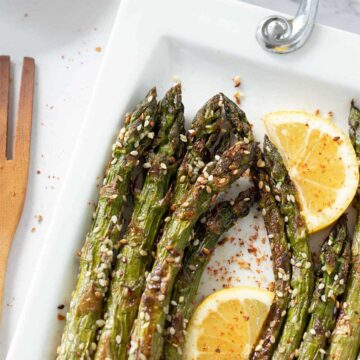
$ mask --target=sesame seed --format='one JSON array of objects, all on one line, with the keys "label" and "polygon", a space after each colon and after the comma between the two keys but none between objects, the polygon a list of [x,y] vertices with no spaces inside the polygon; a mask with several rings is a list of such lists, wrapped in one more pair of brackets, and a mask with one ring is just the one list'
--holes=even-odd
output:
[{"label": "sesame seed", "polygon": [[153,100],[153,96],[149,96],[147,99],[147,100],[149,103]]},{"label": "sesame seed", "polygon": [[285,216],[284,219],[285,222],[287,223],[289,219],[288,220],[288,216]]},{"label": "sesame seed", "polygon": [[325,287],[324,283],[320,283],[318,287],[320,290],[325,288]]},{"label": "sesame seed", "polygon": [[160,324],[157,324],[156,327],[158,333],[161,334],[163,333],[163,330]]},{"label": "sesame seed", "polygon": [[119,159],[115,158],[111,161],[111,165],[114,165],[117,161]]},{"label": "sesame seed", "polygon": [[344,285],[345,282],[344,279],[340,279],[339,283],[340,285]]},{"label": "sesame seed", "polygon": [[114,215],[111,217],[111,220],[114,224],[117,223],[118,218],[116,217],[118,216]]},{"label": "sesame seed", "polygon": [[180,296],[179,299],[179,303],[183,303],[184,301],[184,296]]},{"label": "sesame seed", "polygon": [[263,183],[262,181],[259,181],[258,185],[259,189],[262,189],[264,184]]},{"label": "sesame seed", "polygon": [[163,301],[165,299],[165,295],[161,294],[159,296],[158,294],[158,299],[159,301]]},{"label": "sesame seed", "polygon": [[305,269],[310,269],[311,267],[311,262],[306,262],[305,265]]},{"label": "sesame seed", "polygon": [[279,195],[275,195],[275,200],[279,202],[281,201],[281,199]]},{"label": "sesame seed", "polygon": [[220,156],[219,155],[215,155],[215,160],[218,161],[220,160]]},{"label": "sesame seed", "polygon": [[137,130],[140,131],[142,128],[142,124],[141,124],[137,126]]},{"label": "sesame seed", "polygon": [[265,167],[265,162],[261,159],[260,158],[257,162],[257,167],[261,168]]},{"label": "sesame seed", "polygon": [[143,165],[143,168],[147,169],[151,168],[151,163],[147,162],[146,161]]},{"label": "sesame seed", "polygon": [[139,254],[142,256],[147,256],[147,252],[145,250],[141,249],[140,248]]},{"label": "sesame seed", "polygon": [[184,183],[186,179],[186,176],[184,175],[182,175],[179,180],[181,182],[179,183]]},{"label": "sesame seed", "polygon": [[175,300],[171,300],[171,303],[170,301],[171,305],[176,306],[177,306],[177,302]]},{"label": "sesame seed", "polygon": [[187,142],[187,138],[184,134],[180,134],[180,139],[181,141],[186,143]]},{"label": "sesame seed", "polygon": [[250,154],[250,151],[246,150],[244,150],[243,153],[247,155]]},{"label": "sesame seed", "polygon": [[121,336],[119,335],[117,335],[115,339],[116,339],[116,343],[119,345],[121,342]]},{"label": "sesame seed", "polygon": [[165,163],[161,163],[160,166],[160,168],[166,170],[167,168],[167,167]]},{"label": "sesame seed", "polygon": [[265,188],[266,192],[270,192],[270,187],[267,185],[265,185]]},{"label": "sesame seed", "polygon": [[264,209],[266,208],[262,209],[262,215],[265,216],[266,214],[266,209]]},{"label": "sesame seed", "polygon": [[92,342],[91,344],[91,348],[94,352],[96,350],[97,346],[98,345],[94,342]]},{"label": "sesame seed", "polygon": [[181,258],[179,255],[177,258],[176,256],[174,260],[175,262],[176,263],[180,263],[181,262]]},{"label": "sesame seed", "polygon": [[269,234],[268,237],[270,239],[274,238],[274,235],[273,234]]},{"label": "sesame seed", "polygon": [[145,315],[145,320],[148,321],[150,320],[150,316],[149,313],[146,312]]},{"label": "sesame seed", "polygon": [[320,353],[325,355],[326,353],[327,352],[323,349],[318,350],[320,351]]},{"label": "sesame seed", "polygon": [[100,319],[96,321],[96,325],[99,327],[103,327],[105,325],[105,321],[101,319]]},{"label": "sesame seed", "polygon": [[262,350],[262,346],[261,345],[257,345],[255,348],[255,351],[259,351]]},{"label": "sesame seed", "polygon": [[139,155],[138,154],[138,151],[134,150],[130,152],[130,155],[135,156]]},{"label": "sesame seed", "polygon": [[174,328],[172,327],[169,328],[169,332],[171,335],[175,335],[176,332]]},{"label": "sesame seed", "polygon": [[281,315],[283,318],[286,314],[286,310],[283,310],[281,314]]},{"label": "sesame seed", "polygon": [[147,136],[148,138],[153,139],[155,134],[154,132],[149,132]]},{"label": "sesame seed", "polygon": [[326,297],[327,296],[323,295],[322,294],[321,299],[323,302],[326,302]]},{"label": "sesame seed", "polygon": [[276,340],[275,338],[276,337],[272,335],[270,338],[270,342],[273,344],[274,344]]},{"label": "sesame seed", "polygon": [[313,335],[316,335],[316,333],[315,329],[311,328],[313,329],[310,329],[310,333]]}]

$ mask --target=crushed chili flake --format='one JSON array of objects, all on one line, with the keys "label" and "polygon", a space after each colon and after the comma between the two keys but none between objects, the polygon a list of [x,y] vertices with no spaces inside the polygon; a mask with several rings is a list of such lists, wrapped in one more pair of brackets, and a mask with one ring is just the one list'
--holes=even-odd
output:
[{"label": "crushed chili flake", "polygon": [[61,321],[65,320],[65,316],[61,314],[57,314],[57,318],[60,322]]}]

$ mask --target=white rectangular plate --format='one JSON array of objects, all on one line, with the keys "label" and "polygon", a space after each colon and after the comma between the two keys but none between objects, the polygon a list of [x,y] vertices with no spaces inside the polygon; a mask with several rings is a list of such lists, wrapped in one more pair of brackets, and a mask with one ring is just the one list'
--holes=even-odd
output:
[{"label": "white rectangular plate", "polygon": [[[254,35],[257,24],[265,16],[269,15],[269,11],[232,0],[123,0],[113,30],[91,104],[80,135],[74,155],[70,163],[61,198],[44,243],[43,250],[7,360],[53,359],[64,322],[57,319],[59,303],[68,305],[71,292],[75,285],[78,263],[75,254],[81,247],[91,218],[92,208],[87,202],[96,200],[96,180],[102,173],[109,154],[109,149],[119,127],[122,116],[143,97],[151,86],[156,85],[160,96],[170,87],[174,76],[179,77],[183,84],[183,100],[185,105],[187,121],[191,120],[197,109],[211,96],[220,91],[231,97],[236,91],[231,80],[236,74],[242,78],[241,91],[245,94],[242,105],[254,127],[255,134],[259,140],[264,134],[261,118],[268,111],[283,109],[302,109],[312,111],[319,109],[324,113],[331,111],[335,114],[334,121],[347,132],[347,117],[350,100],[354,97],[360,101],[360,36],[317,25],[310,40],[299,52],[282,56],[265,53],[257,44]],[[272,277],[269,249],[260,217],[254,208],[252,213],[237,225],[228,236],[229,240],[217,249],[203,278],[198,298],[224,286],[241,284],[267,286]],[[252,246],[258,249],[255,255]]]}]

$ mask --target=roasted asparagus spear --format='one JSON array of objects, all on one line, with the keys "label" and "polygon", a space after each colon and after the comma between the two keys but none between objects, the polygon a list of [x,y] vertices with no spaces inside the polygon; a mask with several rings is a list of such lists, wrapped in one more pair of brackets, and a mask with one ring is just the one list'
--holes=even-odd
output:
[{"label": "roasted asparagus spear", "polygon": [[61,344],[58,350],[58,359],[87,359],[93,350],[96,333],[102,318],[104,297],[108,288],[114,249],[118,241],[123,221],[122,213],[123,207],[127,200],[130,177],[139,162],[139,158],[149,147],[154,136],[155,116],[157,106],[155,89],[153,87],[142,102],[136,107],[132,113],[126,115],[123,127],[112,149],[112,160],[108,166],[100,193],[95,216],[81,252],[80,263],[80,272],[77,283],[76,289],[72,296],[69,312],[66,317],[66,324]]},{"label": "roasted asparagus spear", "polygon": [[247,215],[255,199],[255,190],[251,188],[240,193],[234,201],[224,201],[215,206],[213,210],[208,212],[196,225],[194,239],[186,251],[182,268],[177,277],[174,286],[171,297],[171,302],[164,347],[164,358],[168,360],[182,359],[182,352],[185,340],[185,335],[186,327],[193,313],[195,305],[195,299],[202,274],[208,264],[211,255],[221,235],[232,227],[237,219]]},{"label": "roasted asparagus spear", "polygon": [[273,302],[251,355],[250,359],[254,360],[263,359],[270,359],[273,353],[278,341],[281,329],[285,319],[284,314],[287,310],[290,299],[290,280],[291,276],[290,251],[289,252],[285,228],[284,217],[281,213],[277,203],[281,199],[278,194],[274,196],[271,190],[271,184],[269,176],[265,169],[265,163],[260,148],[256,148],[256,162],[254,161],[251,172],[259,193],[259,204],[262,211],[264,221],[270,243],[275,283],[275,294]]},{"label": "roasted asparagus spear", "polygon": [[[336,324],[335,329],[330,341],[327,358],[333,360],[343,360],[341,359],[351,360],[355,359],[359,351],[360,343],[360,252],[360,189],[358,188],[357,194],[354,200],[354,204],[357,210],[357,218],[352,241],[351,258],[351,266],[344,296],[339,315]],[[360,109],[355,106],[354,102],[352,102],[349,118],[350,137],[359,161],[360,161]]]},{"label": "roasted asparagus spear", "polygon": [[320,268],[316,281],[315,289],[309,311],[311,316],[299,350],[298,358],[302,360],[320,360],[324,358],[326,352],[325,350],[328,339],[335,326],[337,309],[336,307],[337,299],[345,290],[345,285],[350,265],[350,243],[347,231],[347,220],[346,215],[343,215],[332,229],[327,239],[322,246],[320,257]]},{"label": "roasted asparagus spear", "polygon": [[159,359],[162,353],[165,317],[168,312],[171,293],[175,278],[180,269],[184,251],[196,222],[206,211],[212,202],[216,201],[217,195],[225,190],[250,166],[253,155],[253,141],[248,141],[253,138],[247,134],[247,141],[239,141],[224,153],[215,161],[208,163],[194,184],[181,199],[180,203],[176,208],[171,219],[166,225],[162,236],[159,242],[154,265],[148,277],[139,308],[139,314],[133,329],[131,345],[129,352],[129,359]]},{"label": "roasted asparagus spear", "polygon": [[306,226],[296,201],[294,186],[290,179],[279,152],[266,136],[264,142],[264,157],[266,165],[265,167],[271,179],[272,186],[272,191],[275,196],[279,197],[279,207],[281,212],[284,217],[286,233],[291,246],[292,254],[291,262],[292,266],[291,284],[291,298],[289,310],[282,313],[286,317],[280,337],[272,359],[277,360],[284,359],[288,360],[294,357],[303,335],[307,322],[309,308],[314,286],[314,277],[311,253],[308,244],[308,236]]},{"label": "roasted asparagus spear", "polygon": [[171,180],[176,172],[183,148],[180,136],[184,136],[184,124],[183,105],[181,101],[181,86],[178,84],[169,90],[159,105],[159,131],[154,140],[153,150],[147,157],[148,162],[144,164],[145,168],[149,168],[142,191],[136,199],[131,220],[124,237],[120,242],[120,249],[114,270],[109,293],[105,310],[104,325],[101,331],[96,353],[95,359],[127,359],[127,346],[130,340],[130,334],[132,326],[137,314],[138,306],[145,282],[145,271],[150,269],[152,258],[151,253],[163,216],[169,205],[169,198],[168,193]]},{"label": "roasted asparagus spear", "polygon": [[193,121],[187,137],[182,137],[183,141],[187,141],[187,151],[177,173],[177,177],[172,202],[172,209],[176,208],[184,195],[195,182],[197,178],[205,166],[212,158],[216,154],[220,154],[229,147],[230,137],[231,131],[237,134],[247,134],[252,137],[250,126],[246,119],[245,114],[229,99],[224,94],[219,93],[206,102],[203,106],[197,113]]}]

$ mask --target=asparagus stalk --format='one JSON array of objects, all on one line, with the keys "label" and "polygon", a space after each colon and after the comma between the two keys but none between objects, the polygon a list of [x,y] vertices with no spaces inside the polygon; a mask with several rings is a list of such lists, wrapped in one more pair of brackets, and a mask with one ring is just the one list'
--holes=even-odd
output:
[{"label": "asparagus stalk", "polygon": [[[352,260],[346,289],[340,311],[336,324],[334,332],[331,338],[330,346],[328,352],[327,358],[333,360],[338,360],[342,359],[351,360],[355,359],[359,351],[360,343],[360,252],[360,189],[358,188],[357,194],[354,200],[354,204],[357,210],[357,218],[353,235],[351,252]],[[358,160],[360,160],[360,109],[356,107],[353,100],[351,107],[349,118],[350,138],[354,147]]]},{"label": "asparagus stalk", "polygon": [[180,136],[184,136],[184,126],[183,105],[181,101],[181,87],[179,83],[168,91],[159,106],[159,131],[154,141],[153,150],[148,157],[148,162],[144,163],[144,168],[149,168],[142,191],[136,199],[131,220],[124,237],[120,242],[120,248],[113,274],[109,295],[105,309],[104,326],[101,331],[96,353],[95,359],[127,359],[127,345],[130,340],[130,332],[137,314],[138,306],[145,282],[145,271],[149,270],[152,262],[151,252],[164,214],[169,205],[169,199],[168,192],[171,180],[175,174],[182,151]]},{"label": "asparagus stalk", "polygon": [[112,159],[106,171],[104,182],[101,189],[95,216],[81,252],[80,263],[80,272],[77,283],[76,289],[73,294],[60,347],[58,349],[58,359],[87,359],[91,353],[96,334],[103,310],[104,297],[108,288],[111,264],[113,259],[113,252],[119,237],[123,220],[122,213],[123,207],[127,200],[129,183],[132,172],[139,162],[139,158],[149,147],[154,136],[155,116],[157,106],[155,89],[153,87],[142,102],[136,107],[132,113],[126,115],[123,127],[120,131],[118,138],[112,149]]},{"label": "asparagus stalk", "polygon": [[280,197],[279,207],[281,212],[284,217],[286,233],[291,246],[292,254],[291,262],[292,266],[291,287],[292,292],[289,311],[281,313],[286,317],[282,332],[272,358],[275,360],[290,359],[294,358],[297,349],[300,344],[307,322],[308,316],[308,311],[314,286],[314,277],[311,253],[308,244],[308,236],[305,223],[295,199],[295,188],[289,177],[281,157],[277,150],[267,137],[265,137],[264,144],[264,156],[266,165],[266,169],[270,176],[274,195]]},{"label": "asparagus stalk", "polygon": [[207,101],[203,106],[196,114],[188,133],[187,137],[183,136],[182,140],[187,143],[187,151],[181,164],[178,169],[172,204],[171,208],[174,210],[180,202],[181,198],[195,182],[197,178],[213,154],[214,149],[217,145],[228,141],[230,134],[229,127],[229,123],[226,119],[225,109],[223,103],[223,98],[222,94],[217,94]]},{"label": "asparagus stalk", "polygon": [[234,201],[225,201],[218,204],[213,210],[208,212],[203,218],[206,222],[198,221],[195,231],[195,239],[186,251],[182,268],[175,280],[175,284],[171,296],[171,307],[169,316],[169,320],[164,347],[164,359],[171,360],[182,360],[182,352],[185,340],[185,335],[186,327],[193,313],[195,306],[195,298],[202,274],[206,267],[221,235],[232,227],[237,219],[247,216],[254,201],[255,195],[255,189],[251,188],[240,193]]},{"label": "asparagus stalk", "polygon": [[252,140],[252,134],[250,126],[243,111],[242,111],[228,98],[224,94],[219,93],[207,101],[197,113],[188,132],[188,137],[183,136],[182,140],[187,142],[187,151],[177,173],[177,177],[171,206],[173,210],[181,203],[181,199],[184,195],[195,182],[197,178],[207,163],[213,158],[216,153],[220,154],[229,147],[230,137],[231,131],[239,136],[245,134]]},{"label": "asparagus stalk", "polygon": [[165,226],[163,235],[159,242],[155,262],[147,280],[144,292],[142,296],[139,308],[139,314],[134,326],[132,334],[131,347],[129,351],[129,359],[159,359],[162,353],[165,317],[168,312],[171,293],[175,278],[181,267],[183,253],[197,220],[217,198],[218,194],[226,190],[251,164],[253,153],[253,142],[248,140],[240,141],[223,153],[219,160],[207,164],[202,173],[197,179],[195,183],[181,199],[181,203],[175,210],[171,219]]},{"label": "asparagus stalk", "polygon": [[326,353],[325,349],[327,341],[335,327],[337,308],[336,309],[337,299],[344,291],[350,263],[350,244],[347,229],[347,220],[346,215],[343,215],[332,229],[327,240],[324,243],[321,250],[320,261],[321,268],[318,275],[314,293],[309,311],[311,316],[299,350],[299,359],[304,360],[319,360],[323,359]]},{"label": "asparagus stalk", "polygon": [[266,172],[264,167],[265,165],[260,148],[257,148],[256,164],[252,166],[252,175],[259,193],[259,204],[262,211],[264,221],[270,243],[275,281],[275,296],[268,315],[264,323],[251,355],[250,359],[254,360],[263,359],[270,359],[276,347],[285,318],[283,313],[286,313],[290,299],[290,295],[289,291],[291,274],[290,256],[285,228],[284,218],[280,211],[276,200],[280,201],[281,199],[278,195],[274,195],[271,190],[271,184],[269,176]]}]

